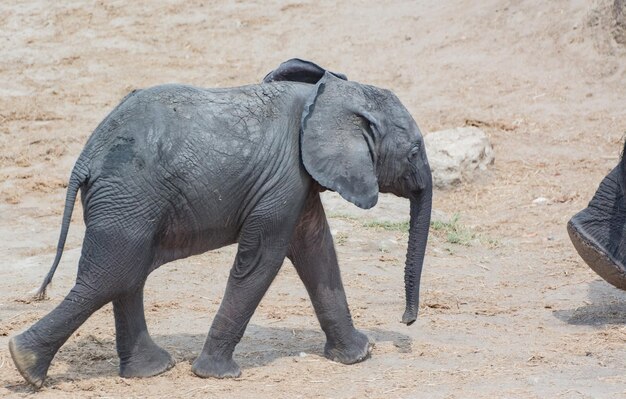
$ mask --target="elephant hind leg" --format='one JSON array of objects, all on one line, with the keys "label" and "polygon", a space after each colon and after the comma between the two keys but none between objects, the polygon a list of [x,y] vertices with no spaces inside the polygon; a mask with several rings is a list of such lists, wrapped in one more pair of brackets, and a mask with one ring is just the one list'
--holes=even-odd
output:
[{"label": "elephant hind leg", "polygon": [[120,359],[120,376],[127,378],[149,377],[163,373],[173,367],[175,363],[171,356],[163,349],[154,343],[148,332],[145,319],[143,299],[143,283],[137,290],[114,300],[113,305],[115,318],[117,351]]},{"label": "elephant hind leg", "polygon": [[43,385],[50,364],[58,350],[77,329],[96,311],[106,304],[142,286],[151,264],[151,259],[146,258],[146,242],[135,237],[131,239],[126,235],[104,229],[97,230],[88,228],[86,232],[75,285],[69,293],[58,306],[23,333],[12,338],[9,344],[11,354],[16,366],[24,378],[37,389]]},{"label": "elephant hind leg", "polygon": [[93,313],[111,300],[111,298],[81,284],[76,284],[70,292],[58,306],[29,329],[21,334],[11,338],[9,345],[11,356],[18,370],[25,379],[37,389],[43,385],[50,363],[58,350],[78,327]]}]

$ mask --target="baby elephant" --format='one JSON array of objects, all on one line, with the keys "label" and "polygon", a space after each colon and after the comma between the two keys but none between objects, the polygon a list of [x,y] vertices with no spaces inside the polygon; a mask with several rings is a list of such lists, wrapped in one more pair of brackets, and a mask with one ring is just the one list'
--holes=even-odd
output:
[{"label": "baby elephant", "polygon": [[151,340],[144,317],[143,288],[149,273],[166,263],[238,242],[237,254],[230,272],[224,297],[200,355],[191,368],[200,377],[238,377],[241,371],[231,356],[254,312],[284,260],[289,257],[305,285],[326,338],[325,356],[348,365],[368,358],[370,347],[366,336],[354,328],[343,288],[332,238],[319,193],[331,189],[362,209],[375,206],[380,191],[410,198],[410,227],[405,274],[406,308],[402,321],[410,326],[417,318],[420,279],[429,230],[432,195],[432,181],[422,136],[410,114],[392,92],[346,80],[344,75],[330,73],[310,62],[294,59],[284,63],[260,84],[228,89],[207,89],[181,85],[167,85],[131,92],[92,133],[70,176],[57,255],[39,293],[42,297],[60,260],[76,196],[80,188],[86,228],[75,286],[57,307],[23,333],[11,338],[9,345],[13,361],[24,378],[37,389],[42,386],[50,364],[58,349],[91,314],[111,301],[113,305],[121,377],[149,377],[163,372],[175,365],[171,356]]}]

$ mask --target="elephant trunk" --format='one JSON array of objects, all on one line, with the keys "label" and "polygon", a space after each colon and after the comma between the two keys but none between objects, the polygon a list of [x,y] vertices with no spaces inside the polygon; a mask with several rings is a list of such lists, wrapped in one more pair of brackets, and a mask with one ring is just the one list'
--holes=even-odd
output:
[{"label": "elephant trunk", "polygon": [[403,323],[410,325],[416,320],[419,306],[419,298],[420,282],[426,247],[429,233],[432,203],[432,180],[429,172],[420,191],[410,198],[410,225],[405,270],[406,307],[405,312],[402,318]]}]

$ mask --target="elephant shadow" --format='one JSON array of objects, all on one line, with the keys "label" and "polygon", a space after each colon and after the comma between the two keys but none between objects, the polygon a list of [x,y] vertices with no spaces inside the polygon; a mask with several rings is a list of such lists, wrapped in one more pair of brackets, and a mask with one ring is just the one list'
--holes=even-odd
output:
[{"label": "elephant shadow", "polygon": [[[311,329],[297,329],[282,327],[270,327],[250,324],[235,351],[234,357],[241,367],[243,371],[268,365],[280,358],[313,355],[322,357],[326,338],[321,330]],[[87,333],[83,333],[78,337],[66,343],[57,355],[56,361],[66,363],[65,371],[50,374],[47,383],[52,385],[64,382],[106,377],[114,378],[118,376],[119,361],[115,349],[115,338],[99,339]],[[170,353],[178,364],[186,363],[191,364],[199,354],[206,338],[206,334],[181,334],[161,335],[155,334],[153,337],[156,342]],[[374,345],[388,343],[393,344],[399,354],[412,352],[412,338],[399,332],[375,328],[362,330]]]},{"label": "elephant shadow", "polygon": [[588,296],[591,303],[586,305],[566,310],[558,310],[553,312],[554,316],[560,320],[572,325],[600,326],[611,325],[626,325],[626,292],[618,289],[612,286],[603,280],[595,280],[589,284]]}]

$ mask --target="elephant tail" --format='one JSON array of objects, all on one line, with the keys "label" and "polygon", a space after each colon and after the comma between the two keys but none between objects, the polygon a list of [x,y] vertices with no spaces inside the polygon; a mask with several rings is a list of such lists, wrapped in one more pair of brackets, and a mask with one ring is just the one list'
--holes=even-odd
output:
[{"label": "elephant tail", "polygon": [[50,283],[61,259],[69,228],[74,206],[78,191],[87,179],[88,174],[82,171],[77,162],[77,164],[72,172],[68,185],[60,235],[58,242],[56,256],[52,265],[41,286],[34,296],[34,300],[39,301],[46,298],[46,288]]}]

